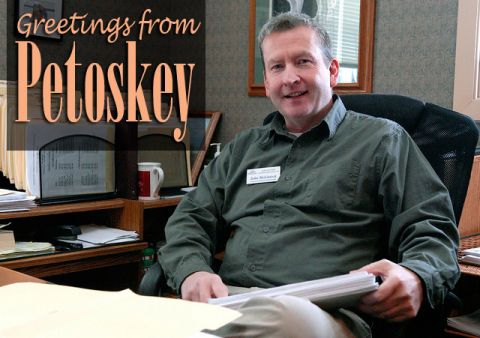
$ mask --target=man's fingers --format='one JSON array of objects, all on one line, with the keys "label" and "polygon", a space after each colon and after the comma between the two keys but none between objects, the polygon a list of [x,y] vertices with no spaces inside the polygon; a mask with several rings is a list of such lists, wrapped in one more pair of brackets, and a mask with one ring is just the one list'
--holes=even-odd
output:
[{"label": "man's fingers", "polygon": [[377,302],[373,304],[359,303],[358,305],[358,309],[363,312],[379,317],[380,314],[390,311],[395,305],[396,304],[390,301],[386,301],[384,302]]},{"label": "man's fingers", "polygon": [[199,298],[197,301],[203,302],[207,302],[209,298],[212,298],[212,289],[210,284],[201,284],[199,291]]},{"label": "man's fingers", "polygon": [[220,280],[217,282],[213,283],[212,288],[212,297],[215,298],[224,297],[228,296],[228,289],[224,283]]},{"label": "man's fingers", "polygon": [[358,305],[359,310],[373,316],[394,322],[403,321],[415,317],[421,305],[423,298],[423,286],[419,277],[412,271],[387,260],[383,260],[366,265],[360,269],[383,277],[384,281],[377,290],[363,297]]},{"label": "man's fingers", "polygon": [[209,298],[222,296],[226,294],[228,296],[228,291],[226,287],[219,276],[215,274],[203,271],[199,271],[192,274],[187,277],[183,282],[181,288],[182,298],[186,300],[196,301],[203,302],[207,302]]},{"label": "man's fingers", "polygon": [[384,302],[388,301],[391,297],[395,291],[395,287],[394,282],[390,279],[386,279],[386,281],[380,285],[378,289],[377,290],[366,295],[361,298],[361,303],[362,303],[366,305],[373,305],[377,303]]},{"label": "man's fingers", "polygon": [[375,275],[379,276],[383,276],[388,269],[389,265],[393,264],[395,264],[385,259],[382,259],[382,260],[374,262],[364,266],[359,269],[354,271],[366,271]]}]

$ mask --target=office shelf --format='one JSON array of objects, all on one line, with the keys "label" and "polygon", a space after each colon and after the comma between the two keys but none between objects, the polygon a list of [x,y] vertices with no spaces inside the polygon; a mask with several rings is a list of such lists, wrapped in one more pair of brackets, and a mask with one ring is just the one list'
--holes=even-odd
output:
[{"label": "office shelf", "polygon": [[72,252],[68,252],[56,253],[39,256],[26,257],[0,262],[1,266],[19,271],[40,278],[65,274],[70,273],[112,266],[139,262],[141,260],[142,252],[147,246],[147,242],[137,242],[133,243],[114,245],[80,250]]},{"label": "office shelf", "polygon": [[[0,219],[4,221],[15,220],[10,228],[18,230],[30,223],[38,231],[42,231],[42,223],[52,224],[73,223],[71,221],[90,220],[90,222],[126,230],[132,230],[138,232],[141,241],[143,237],[143,208],[138,201],[121,199],[104,200],[43,206],[37,207],[25,212],[12,212],[0,214]],[[142,250],[147,247],[147,242],[137,241],[86,249],[69,252],[59,252],[38,256],[25,257],[0,261],[0,265],[9,268],[40,278],[106,267],[140,262],[142,258]]]},{"label": "office shelf", "polygon": [[78,212],[82,212],[96,210],[120,209],[124,207],[124,199],[111,199],[109,200],[92,201],[86,202],[72,203],[43,206],[39,206],[28,211],[0,213],[0,219],[12,219],[43,216],[52,215],[66,214]]}]

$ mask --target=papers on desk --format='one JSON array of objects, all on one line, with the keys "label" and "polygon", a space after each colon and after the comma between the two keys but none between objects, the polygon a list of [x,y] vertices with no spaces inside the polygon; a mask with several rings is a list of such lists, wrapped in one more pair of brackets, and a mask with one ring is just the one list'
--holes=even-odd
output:
[{"label": "papers on desk", "polygon": [[447,319],[447,325],[453,328],[473,335],[480,336],[480,308],[478,310],[470,314],[455,317],[451,317]]},{"label": "papers on desk", "polygon": [[55,251],[54,245],[53,247],[51,243],[45,242],[15,242],[15,248],[12,250],[8,250],[0,251],[0,261],[3,260],[24,257],[34,256],[52,253]]},{"label": "papers on desk", "polygon": [[213,299],[209,299],[209,303],[220,305],[233,309],[237,309],[248,300],[254,297],[276,297],[282,295],[290,295],[305,298],[325,309],[342,307],[354,305],[362,295],[377,289],[379,285],[376,281],[374,275],[363,271],[339,276],[292,284],[260,290],[250,292],[231,296]]},{"label": "papers on desk", "polygon": [[87,248],[100,246],[108,244],[122,243],[124,242],[135,241],[139,239],[138,234],[134,231],[128,231],[120,229],[97,225],[89,224],[91,225],[83,225],[79,226],[81,230],[81,234],[77,236],[77,240],[70,240],[58,239],[58,242],[81,244],[83,248]]},{"label": "papers on desk", "polygon": [[7,338],[27,337],[34,338],[68,338],[102,337],[129,338],[133,337],[152,338],[164,337],[175,338],[190,338],[196,333],[205,329],[214,330],[239,317],[239,312],[224,308],[207,304],[166,298],[139,296],[128,290],[117,292],[96,291],[51,284],[27,283],[18,283],[0,287],[0,298],[2,302],[0,309],[0,337]]},{"label": "papers on desk", "polygon": [[0,212],[7,212],[26,211],[32,208],[36,207],[35,201],[35,196],[29,196],[24,192],[15,191],[11,190],[4,189],[0,189]]},{"label": "papers on desk", "polygon": [[462,255],[459,260],[462,263],[464,263],[476,265],[480,265],[480,247],[476,247],[478,248],[473,248],[464,250],[462,251]]}]

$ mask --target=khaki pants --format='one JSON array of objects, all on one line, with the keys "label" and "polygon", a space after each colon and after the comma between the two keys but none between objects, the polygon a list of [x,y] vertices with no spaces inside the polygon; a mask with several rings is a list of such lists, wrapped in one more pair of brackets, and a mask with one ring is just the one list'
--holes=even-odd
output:
[{"label": "khaki pants", "polygon": [[333,316],[307,300],[301,298],[290,296],[282,296],[275,298],[258,297],[250,300],[243,305],[239,310],[243,316],[211,333],[223,337],[264,337],[287,338],[353,338],[355,337],[342,320]]}]

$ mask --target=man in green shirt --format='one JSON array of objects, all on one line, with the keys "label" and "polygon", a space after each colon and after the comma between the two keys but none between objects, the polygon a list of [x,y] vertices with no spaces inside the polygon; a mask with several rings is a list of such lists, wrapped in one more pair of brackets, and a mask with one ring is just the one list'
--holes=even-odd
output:
[{"label": "man in green shirt", "polygon": [[[250,287],[268,287],[338,275],[361,269],[382,277],[383,281],[378,290],[363,297],[354,312],[343,309],[328,313],[303,300],[286,298],[278,300],[265,299],[248,303],[242,310],[243,317],[216,333],[223,336],[246,337],[253,336],[314,337],[331,335],[337,337],[370,336],[370,328],[362,318],[378,318],[393,323],[401,323],[416,316],[422,305],[432,308],[442,303],[446,294],[454,285],[459,275],[456,254],[458,236],[448,192],[407,133],[397,124],[346,110],[340,98],[331,92],[336,83],[340,64],[332,55],[328,35],[315,21],[303,15],[283,14],[271,19],[263,28],[259,37],[264,65],[266,94],[279,111],[267,125],[240,133],[203,172],[196,190],[184,197],[166,226],[167,245],[161,249],[160,261],[171,286],[178,290],[184,299],[206,302],[208,298],[227,296],[227,285]],[[229,234],[221,267],[217,274],[211,268],[213,256],[225,235]]]}]

